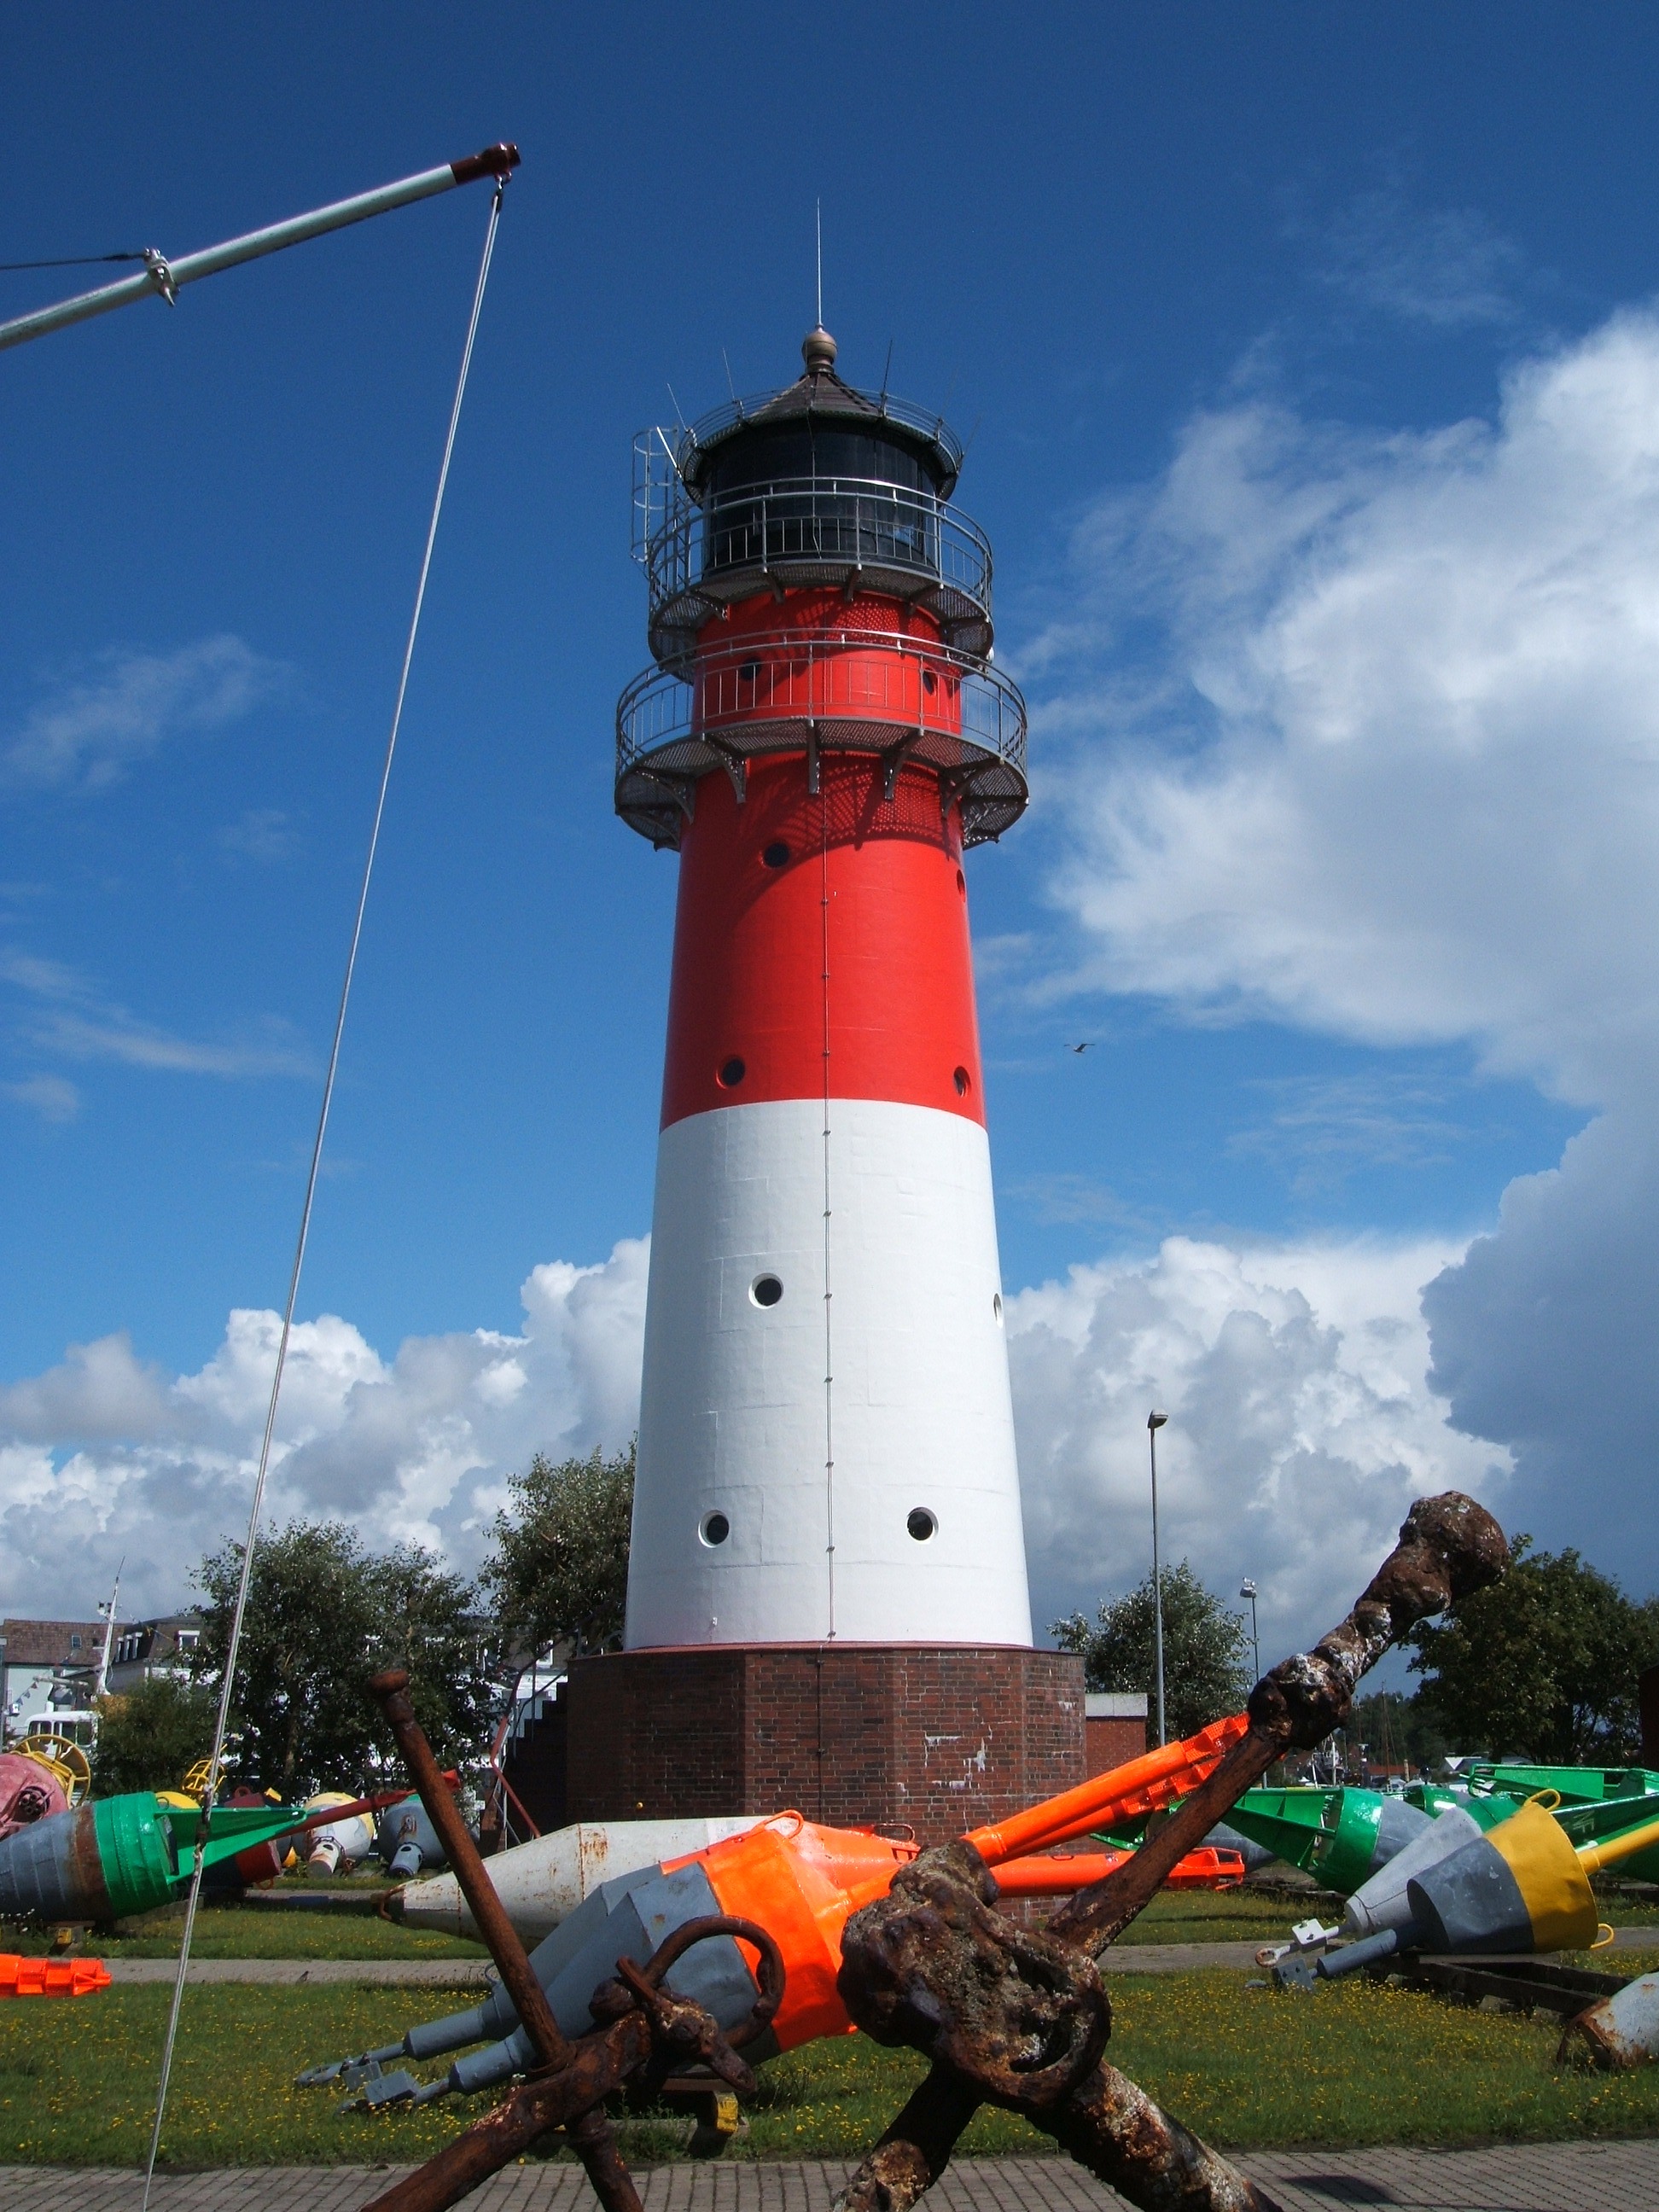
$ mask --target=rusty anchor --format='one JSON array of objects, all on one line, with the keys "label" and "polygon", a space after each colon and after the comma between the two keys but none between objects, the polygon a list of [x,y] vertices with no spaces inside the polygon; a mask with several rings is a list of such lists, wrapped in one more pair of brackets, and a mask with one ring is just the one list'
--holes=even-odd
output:
[{"label": "rusty anchor", "polygon": [[[994,1910],[995,1880],[966,1838],[926,1850],[896,1874],[888,1893],[848,1920],[837,1985],[850,2017],[878,2042],[915,2047],[931,2060],[930,2072],[836,2198],[836,2212],[906,2212],[945,2171],[962,2132],[984,2102],[1021,2112],[1143,2212],[1277,2212],[1269,2199],[1104,2059],[1112,2011],[1097,1959],[1154,1896],[1173,1868],[1287,1749],[1315,1747],[1346,1718],[1358,1680],[1413,1623],[1497,1578],[1508,1563],[1508,1546],[1495,1520],[1471,1499],[1454,1492],[1413,1504],[1396,1547],[1348,1616],[1308,1652],[1286,1659],[1258,1682],[1249,1700],[1249,1726],[1210,1774],[1127,1863],[1079,1894],[1039,1933],[1024,1929]],[[603,2102],[616,2088],[658,2083],[672,2066],[695,2057],[740,2090],[753,2081],[738,2051],[772,2019],[783,1990],[783,1959],[771,1935],[749,1920],[712,1916],[679,1928],[641,1969],[624,1959],[589,2002],[595,2030],[569,2041],[562,2035],[415,1720],[403,1674],[391,1672],[372,1685],[540,2063],[493,2111],[364,2212],[441,2212],[548,2131],[562,2129],[607,2212],[641,2212]],[[711,2015],[665,1987],[666,1969],[694,1943],[714,1935],[736,1935],[758,1952],[761,1997],[741,2029],[725,2036]]]},{"label": "rusty anchor", "polygon": [[1496,1521],[1472,1499],[1453,1492],[1413,1504],[1394,1551],[1347,1617],[1308,1652],[1284,1660],[1258,1682],[1249,1700],[1249,1727],[1209,1776],[1123,1865],[1079,1895],[1038,1933],[1026,1933],[993,1909],[995,1885],[977,1851],[965,1839],[928,1850],[896,1875],[890,1893],[848,1921],[837,1986],[851,2018],[878,2042],[917,2049],[932,2069],[836,2200],[836,2212],[907,2212],[946,2168],[955,2144],[981,2102],[1018,2112],[1144,2212],[1276,2212],[1268,2197],[1103,2060],[1112,2014],[1097,1960],[1152,1898],[1174,1865],[1288,1749],[1314,1747],[1346,1719],[1358,1679],[1416,1621],[1495,1580],[1508,1565],[1508,1545]]},{"label": "rusty anchor", "polygon": [[[771,1934],[749,1919],[707,1915],[675,1929],[643,1967],[620,1959],[617,1978],[600,1983],[589,2003],[595,2030],[572,2039],[563,2035],[415,1717],[404,1671],[379,1674],[370,1684],[523,2026],[540,2063],[489,2112],[422,2166],[367,2204],[363,2212],[443,2212],[548,2133],[560,2130],[580,2160],[605,2212],[642,2212],[639,2197],[619,2148],[604,2101],[623,2087],[649,2094],[677,2068],[699,2062],[738,2091],[752,2093],[755,2078],[737,2051],[762,2033],[775,2013],[786,1984],[783,1958]],[[727,2034],[704,2008],[676,1995],[665,1979],[671,1966],[694,1945],[715,1936],[735,1936],[757,1952],[760,1995],[747,2021]]]}]

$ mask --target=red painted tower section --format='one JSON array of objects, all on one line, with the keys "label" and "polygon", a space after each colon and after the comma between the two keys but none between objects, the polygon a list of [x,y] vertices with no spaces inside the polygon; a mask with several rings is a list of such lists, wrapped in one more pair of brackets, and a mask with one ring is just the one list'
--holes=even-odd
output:
[{"label": "red painted tower section", "polygon": [[[739,806],[724,777],[708,781],[684,836],[663,1099],[663,1124],[727,1105],[821,1097],[827,1054],[835,1095],[906,1103],[984,1121],[964,875],[957,823],[941,820],[935,778],[901,770],[889,800],[878,766],[849,755],[823,762],[819,799],[808,796],[798,763],[766,761],[750,770],[746,802]],[[821,971],[826,896],[835,918],[834,966],[826,1035],[822,994],[799,987]]]}]

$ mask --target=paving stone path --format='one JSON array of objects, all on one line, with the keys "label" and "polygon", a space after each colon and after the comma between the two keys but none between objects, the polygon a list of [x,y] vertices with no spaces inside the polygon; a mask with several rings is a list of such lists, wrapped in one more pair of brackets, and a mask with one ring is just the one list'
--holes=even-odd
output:
[{"label": "paving stone path", "polygon": [[[1333,2207],[1408,2207],[1408,2212],[1651,2212],[1659,2203],[1659,2141],[1499,2147],[1451,2152],[1380,2148],[1364,2151],[1244,2154],[1237,2162],[1288,2212],[1333,2212]],[[157,2179],[151,2212],[356,2212],[408,2168],[230,2168]],[[686,2164],[653,2168],[638,2176],[645,2212],[826,2212],[848,2170],[839,2163],[814,2162]],[[1064,2158],[958,2160],[927,2200],[931,2212],[1109,2212],[1123,2203]],[[142,2177],[110,2169],[0,2168],[0,2203],[9,2212],[139,2212]],[[478,2212],[584,2212],[593,2204],[584,2178],[570,2166],[532,2164],[507,2168],[467,2201]]]}]

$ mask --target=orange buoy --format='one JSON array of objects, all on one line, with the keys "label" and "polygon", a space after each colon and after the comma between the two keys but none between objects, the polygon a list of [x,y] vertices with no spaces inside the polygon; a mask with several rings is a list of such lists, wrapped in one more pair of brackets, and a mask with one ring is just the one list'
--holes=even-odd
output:
[{"label": "orange buoy", "polygon": [[723,1911],[758,1920],[773,1934],[783,1949],[787,1972],[784,1999],[772,2027],[778,2043],[785,2051],[821,2037],[852,2033],[852,2026],[835,1985],[841,1962],[841,1933],[850,1914],[888,1892],[895,1871],[919,1854],[914,1841],[887,1838],[869,1831],[836,1829],[807,1821],[799,1813],[785,1812],[757,1827],[665,1865],[665,1872],[693,1861],[701,1866]]},{"label": "orange buoy", "polygon": [[[1133,1856],[1131,1850],[1115,1849],[1098,1853],[1023,1856],[1001,1862],[991,1869],[1000,1898],[1058,1896],[1071,1893],[1103,1878]],[[1239,1886],[1246,1871],[1241,1853],[1224,1847],[1201,1846],[1186,1855],[1165,1878],[1164,1887],[1171,1889],[1224,1889]]]}]

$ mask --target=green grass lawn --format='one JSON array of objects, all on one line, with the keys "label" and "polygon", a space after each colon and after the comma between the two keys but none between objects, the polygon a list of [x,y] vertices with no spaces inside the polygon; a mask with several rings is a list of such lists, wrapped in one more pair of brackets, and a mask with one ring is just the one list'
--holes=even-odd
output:
[{"label": "green grass lawn", "polygon": [[1253,1940],[1260,1943],[1287,1938],[1291,1923],[1317,1914],[1327,1926],[1340,1917],[1340,1901],[1326,1893],[1313,1891],[1292,1898],[1248,1887],[1222,1892],[1161,1892],[1121,1937],[1125,1944],[1208,1942]]},{"label": "green grass lawn", "polygon": [[[297,1904],[277,1910],[263,1904],[204,1904],[198,1920],[192,1954],[202,1959],[483,1959],[484,1947],[471,1940],[410,1929],[377,1915],[373,1905],[392,1886],[361,1876],[326,1886],[325,1894],[356,1909],[307,1911]],[[1236,1891],[1164,1893],[1127,1929],[1122,1942],[1130,1945],[1249,1941],[1260,1944],[1286,1937],[1293,1922],[1317,1914],[1328,1925],[1340,1918],[1340,1899],[1323,1892],[1274,1893],[1249,1885]],[[90,1930],[75,1945],[76,1951],[114,1960],[176,1957],[184,1911],[178,1906],[127,1921],[112,1931]],[[1621,1927],[1659,1927],[1659,1893],[1626,1887],[1602,1893],[1601,1910],[1607,1921]],[[50,1947],[50,1930],[12,1929],[0,1932],[0,1947],[37,1955]],[[323,1887],[303,1875],[285,1880],[284,1889],[316,1890]]]},{"label": "green grass lawn", "polygon": [[[1345,1982],[1303,1997],[1248,1989],[1242,1973],[1113,1977],[1116,2024],[1109,2057],[1171,2110],[1214,2142],[1239,2148],[1629,2136],[1659,2133],[1659,2066],[1620,2076],[1553,2071],[1557,2023],[1457,2008],[1431,1996]],[[440,1990],[234,1986],[192,1988],[185,1999],[164,2154],[176,2164],[398,2162],[426,2157],[485,2107],[481,2100],[374,2115],[337,2115],[337,2090],[295,2090],[291,2076],[304,2065],[396,2039],[408,2025],[470,2001]],[[138,2163],[143,2156],[168,1994],[164,1988],[125,1988],[74,2002],[24,2001],[0,2006],[0,2162]],[[921,2071],[921,2059],[854,2037],[811,2047],[767,2067],[738,2155],[854,2157],[873,2141]],[[1049,2149],[1048,2140],[1006,2114],[982,2113],[963,2146],[977,2154]],[[648,2124],[629,2125],[629,2155],[644,2163],[666,2146]]]},{"label": "green grass lawn", "polygon": [[1659,1890],[1650,1885],[1618,1885],[1595,1879],[1593,1884],[1604,1920],[1620,1927],[1659,1927]]},{"label": "green grass lawn", "polygon": [[[268,1959],[483,1959],[484,1947],[468,1939],[410,1929],[370,1912],[309,1911],[252,1905],[205,1905],[198,1917],[192,1954],[204,1960]],[[1123,1942],[1132,1945],[1249,1941],[1260,1944],[1286,1937],[1292,1922],[1317,1913],[1328,1925],[1340,1917],[1340,1901],[1317,1892],[1290,1898],[1247,1887],[1235,1892],[1162,1893],[1125,1933]],[[176,1957],[183,1919],[180,1905],[122,1923],[115,1932],[89,1931],[75,1950],[112,1960]],[[1659,1926],[1659,1908],[1620,1894],[1602,1902],[1605,1917],[1620,1926]],[[49,1948],[50,1931],[13,1929],[0,1933],[0,1947],[37,1955]]]},{"label": "green grass lawn", "polygon": [[[203,1959],[483,1959],[486,1948],[472,1940],[403,1927],[374,1913],[260,1905],[204,1904],[197,1921],[191,1955]],[[1291,1921],[1316,1908],[1245,1891],[1167,1894],[1156,1899],[1124,1940],[1132,1942],[1188,1942],[1250,1939],[1262,1942],[1287,1934]],[[185,1915],[181,1905],[122,1923],[114,1931],[91,1930],[74,1946],[76,1952],[113,1960],[176,1957]],[[51,1930],[12,1929],[0,1935],[0,1947],[37,1956],[50,1948]],[[1328,1921],[1335,1916],[1328,1901],[1323,1909]]]},{"label": "green grass lawn", "polygon": [[[191,1957],[205,1960],[270,1959],[484,1959],[488,1954],[483,1945],[467,1939],[410,1929],[374,1915],[238,1905],[204,1905],[198,1915]],[[95,1955],[106,1960],[176,1958],[183,1928],[184,1909],[181,1905],[120,1923],[114,1931],[93,1929],[74,1946],[75,1955]],[[0,1930],[0,1947],[37,1956],[50,1948],[50,1930]]]}]

